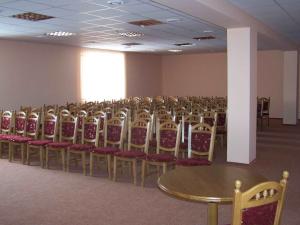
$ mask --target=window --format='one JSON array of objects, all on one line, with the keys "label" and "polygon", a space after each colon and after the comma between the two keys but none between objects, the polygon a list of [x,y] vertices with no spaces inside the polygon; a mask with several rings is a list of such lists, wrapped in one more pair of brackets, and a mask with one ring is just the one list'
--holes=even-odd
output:
[{"label": "window", "polygon": [[99,101],[116,99],[120,99],[125,97],[125,58],[124,54],[119,52],[102,51],[86,50],[81,55],[81,96],[81,101]]}]

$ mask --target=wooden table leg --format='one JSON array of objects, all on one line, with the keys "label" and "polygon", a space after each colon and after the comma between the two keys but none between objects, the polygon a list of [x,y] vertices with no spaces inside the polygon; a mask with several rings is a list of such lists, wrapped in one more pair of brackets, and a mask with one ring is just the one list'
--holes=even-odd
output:
[{"label": "wooden table leg", "polygon": [[208,203],[208,216],[207,221],[208,223],[206,224],[211,225],[218,225],[218,204],[216,203]]}]

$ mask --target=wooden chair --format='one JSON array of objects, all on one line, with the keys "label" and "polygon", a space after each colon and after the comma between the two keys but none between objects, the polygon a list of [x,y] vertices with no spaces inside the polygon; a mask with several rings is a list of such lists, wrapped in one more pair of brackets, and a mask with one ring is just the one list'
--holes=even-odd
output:
[{"label": "wooden chair", "polygon": [[92,116],[91,116],[84,118],[82,126],[81,140],[81,144],[76,144],[70,145],[67,149],[67,170],[69,173],[69,165],[72,153],[74,155],[80,155],[82,163],[82,166],[83,174],[86,175],[86,153],[90,152],[92,148],[96,147],[98,146],[99,130],[99,121],[96,117]]},{"label": "wooden chair", "polygon": [[[152,165],[157,167],[158,169],[162,166],[164,174],[167,170],[168,165],[174,165],[176,161],[178,156],[180,139],[181,124],[177,124],[172,121],[168,121],[159,125],[157,132],[157,143],[156,154],[148,154],[145,159],[142,160],[142,173],[141,177],[142,177],[141,185],[144,186],[144,181],[147,174],[146,169],[148,165]],[[167,153],[160,153],[165,152]]]},{"label": "wooden chair", "polygon": [[88,117],[87,116],[87,112],[84,110],[80,110],[77,115],[78,122],[77,125],[77,134],[76,141],[77,143],[81,143],[81,140],[83,128],[83,122],[84,118]]},{"label": "wooden chair", "polygon": [[94,163],[94,157],[101,158],[105,160],[106,160],[109,179],[111,179],[111,160],[113,155],[121,149],[123,148],[123,143],[124,137],[123,139],[124,131],[124,120],[122,120],[118,118],[113,118],[109,120],[108,120],[106,124],[105,123],[104,134],[104,147],[95,148],[91,150],[90,157],[90,173],[91,177],[93,175]]},{"label": "wooden chair", "polygon": [[211,126],[216,126],[217,124],[218,117],[218,113],[214,111],[206,111],[202,113],[201,116],[201,122],[209,124]]},{"label": "wooden chair", "polygon": [[267,182],[261,183],[244,192],[241,192],[242,183],[238,179],[235,183],[234,197],[233,206],[233,220],[232,225],[241,225],[245,224],[250,225],[278,225],[280,224],[282,209],[284,204],[287,182],[289,175],[290,174],[286,171],[283,172],[283,177],[280,183],[271,181]]},{"label": "wooden chair", "polygon": [[101,147],[105,146],[104,145],[104,128],[107,121],[107,117],[105,112],[101,111],[95,111],[93,115],[99,119],[99,132],[98,145],[96,146]]},{"label": "wooden chair", "polygon": [[35,113],[30,113],[27,118],[26,121],[26,127],[25,132],[23,136],[15,136],[9,139],[9,146],[10,158],[9,160],[10,162],[14,160],[14,156],[15,148],[19,146],[21,151],[21,160],[24,165],[25,163],[25,158],[26,146],[29,141],[35,140],[38,138],[39,130],[39,115]]},{"label": "wooden chair", "polygon": [[133,180],[135,185],[137,184],[136,177],[137,179],[137,160],[143,158],[141,157],[145,157],[148,152],[149,141],[150,131],[150,123],[144,120],[135,120],[135,121],[131,123],[130,121],[129,125],[128,144],[128,149],[125,151],[116,152],[114,155],[113,179],[115,181],[116,181],[117,171],[117,164],[119,161],[131,163],[132,167],[133,176]]},{"label": "wooden chair", "polygon": [[53,114],[48,114],[44,116],[44,119],[42,125],[42,135],[40,140],[36,140],[30,141],[27,144],[27,164],[30,165],[32,153],[37,153],[39,154],[40,162],[40,166],[44,168],[44,153],[46,145],[50,143],[55,142],[57,137],[57,122],[58,124],[57,116]]},{"label": "wooden chair", "polygon": [[264,119],[267,119],[267,125],[269,128],[269,123],[270,119],[269,115],[270,115],[269,111],[270,105],[270,97],[268,98],[263,97],[261,98],[257,98],[257,119],[260,120],[260,126],[262,130],[263,128],[263,123]]},{"label": "wooden chair", "polygon": [[[13,113],[10,111],[5,111],[1,113],[0,128],[1,128],[0,131],[1,132],[0,137],[0,158],[2,158],[3,144],[6,144],[8,147],[9,141],[10,136],[11,138],[12,127],[13,117]],[[10,159],[10,152],[8,158]]]},{"label": "wooden chair", "polygon": [[77,117],[75,117],[71,115],[67,115],[62,117],[59,123],[59,141],[57,142],[52,142],[46,145],[45,154],[46,161],[45,165],[47,169],[49,165],[49,152],[53,152],[60,153],[61,155],[62,169],[65,170],[65,152],[69,146],[76,143],[77,125]]},{"label": "wooden chair", "polygon": [[227,128],[227,115],[226,111],[224,112],[218,112],[217,120],[216,135],[217,140],[220,140],[220,144],[222,150],[224,146],[224,140],[226,140]]},{"label": "wooden chair", "polygon": [[214,146],[216,134],[215,126],[212,126],[212,127],[208,124],[203,123],[199,123],[193,126],[189,124],[188,146],[188,159],[181,159],[176,161],[176,165],[181,166],[193,166],[210,165],[213,159]]}]

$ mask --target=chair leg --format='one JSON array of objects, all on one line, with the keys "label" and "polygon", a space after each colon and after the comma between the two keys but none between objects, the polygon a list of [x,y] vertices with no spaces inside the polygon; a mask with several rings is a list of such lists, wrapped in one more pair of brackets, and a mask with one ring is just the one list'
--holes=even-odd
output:
[{"label": "chair leg", "polygon": [[[113,166],[113,181],[116,181],[117,167],[117,158],[115,155],[113,161],[114,161]],[[123,165],[123,162],[122,163]]]},{"label": "chair leg", "polygon": [[27,152],[26,155],[27,163],[30,167],[30,147],[31,146],[27,145]]},{"label": "chair leg", "polygon": [[65,171],[65,150],[63,149],[61,149],[61,154],[62,166],[62,170]]},{"label": "chair leg", "polygon": [[12,149],[14,149],[12,144],[10,142],[9,144],[9,149],[8,147],[9,155],[9,162],[12,162],[14,158],[14,150]]},{"label": "chair leg", "polygon": [[146,172],[146,161],[144,160],[142,160],[141,171],[141,186],[144,187],[144,184]]},{"label": "chair leg", "polygon": [[0,142],[0,158],[2,158],[2,142]]},{"label": "chair leg", "polygon": [[82,164],[83,174],[86,175],[86,156],[85,152],[83,152],[81,153],[82,159]]},{"label": "chair leg", "polygon": [[[43,148],[41,145],[39,148],[40,161],[40,165],[43,169],[44,165],[44,159],[43,161],[44,155],[43,157],[44,153]],[[27,148],[28,150],[27,149],[27,153],[28,155],[29,148]]]},{"label": "chair leg", "polygon": [[109,179],[113,179],[112,178],[111,175],[112,177],[111,172],[111,155],[107,155],[107,167],[109,178]]},{"label": "chair leg", "polygon": [[93,167],[94,169],[93,163],[94,159],[92,151],[90,154],[90,176],[93,176]]},{"label": "chair leg", "polygon": [[21,144],[21,160],[22,164],[25,164],[25,144]]},{"label": "chair leg", "polygon": [[137,162],[138,161],[134,160],[132,162],[132,167],[133,177],[134,185],[137,185],[137,171],[136,166]]},{"label": "chair leg", "polygon": [[69,171],[69,167],[70,157],[70,153],[71,152],[67,151],[67,156],[66,165],[67,169],[66,167],[67,171],[68,173]]},{"label": "chair leg", "polygon": [[45,162],[46,160],[45,164],[45,168],[48,169],[49,153],[49,151],[47,147],[46,146],[45,155],[45,160],[46,158]]},{"label": "chair leg", "polygon": [[167,171],[167,163],[163,163],[163,173],[164,175]]}]

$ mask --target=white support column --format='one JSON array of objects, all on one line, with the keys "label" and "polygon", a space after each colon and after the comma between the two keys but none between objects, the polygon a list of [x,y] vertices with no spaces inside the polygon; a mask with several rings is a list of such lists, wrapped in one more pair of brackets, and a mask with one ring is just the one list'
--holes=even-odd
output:
[{"label": "white support column", "polygon": [[242,28],[237,28],[227,29],[227,40],[228,90],[228,124],[227,161],[230,162],[243,163],[248,164],[256,158],[256,119],[257,85],[257,32],[248,27],[244,27]]},{"label": "white support column", "polygon": [[297,51],[285,51],[284,54],[284,62],[283,83],[283,104],[284,108],[283,113],[283,124],[294,125],[297,123],[297,108],[298,104],[297,99],[298,77],[298,55]]}]

